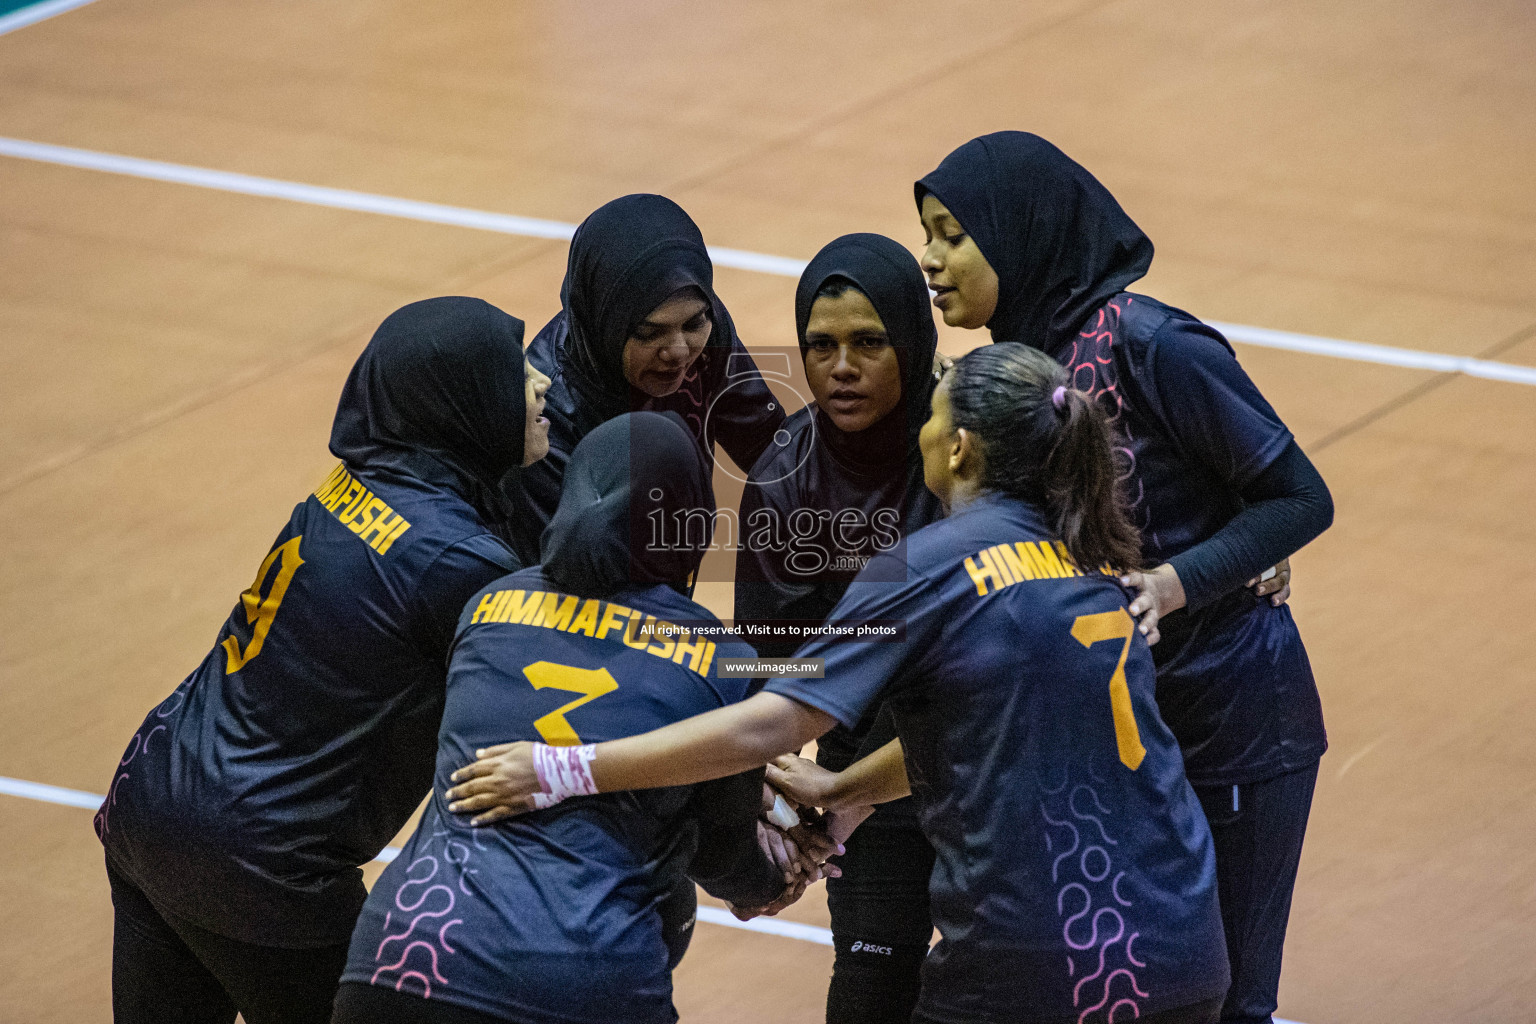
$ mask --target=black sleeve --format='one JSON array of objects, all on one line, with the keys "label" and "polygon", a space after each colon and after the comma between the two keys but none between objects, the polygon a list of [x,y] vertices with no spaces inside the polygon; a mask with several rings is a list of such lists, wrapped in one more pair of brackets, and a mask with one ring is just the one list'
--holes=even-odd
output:
[{"label": "black sleeve", "polygon": [[1293,440],[1276,459],[1239,491],[1246,506],[1213,536],[1168,560],[1179,575],[1190,610],[1197,609],[1240,587],[1266,569],[1300,549],[1332,525],[1334,510],[1331,495],[1316,468]]},{"label": "black sleeve", "polygon": [[761,806],[764,769],[757,769],[695,786],[687,811],[699,824],[699,846],[688,871],[689,876],[712,896],[739,906],[752,907],[766,905],[781,895],[785,887],[782,874],[761,850],[757,841],[757,821]]},{"label": "black sleeve", "polygon": [[787,417],[782,406],[761,376],[754,360],[738,339],[734,339],[729,357],[728,385],[716,398],[709,412],[710,440],[721,445],[742,472],[748,472],[767,448]]},{"label": "black sleeve", "polygon": [[465,604],[480,590],[495,580],[522,567],[507,545],[495,536],[484,534],[471,537],[446,548],[421,577],[415,597],[418,603],[422,640],[435,652],[440,652],[445,663]]}]

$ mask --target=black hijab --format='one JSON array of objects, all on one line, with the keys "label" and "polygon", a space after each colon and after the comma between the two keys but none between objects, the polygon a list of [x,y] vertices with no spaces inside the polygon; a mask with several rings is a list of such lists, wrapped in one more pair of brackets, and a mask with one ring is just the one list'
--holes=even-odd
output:
[{"label": "black hijab", "polygon": [[[796,318],[802,353],[807,352],[806,329],[815,294],[829,280],[848,280],[867,296],[882,321],[902,367],[902,401],[882,420],[857,433],[842,432],[821,409],[799,411],[789,419],[789,441],[756,465],[739,512],[744,534],[754,533],[756,514],[766,507],[781,520],[804,510],[818,513],[816,532],[800,540],[833,556],[834,561],[813,572],[792,563],[793,550],[774,545],[747,546],[737,555],[735,613],[738,624],[826,620],[859,571],[840,556],[851,553],[859,566],[889,541],[867,526],[879,518],[903,537],[937,520],[943,514],[938,501],[924,484],[917,434],[927,417],[933,387],[932,364],[937,341],[924,278],[913,256],[893,240],[870,233],[841,236],[823,248],[805,269],[797,289]],[[792,640],[757,634],[753,642],[762,656],[789,656],[799,644]],[[823,750],[840,750],[848,755],[842,766],[853,760],[846,730],[838,729],[822,738]],[[861,512],[864,527],[832,526],[847,511]],[[891,582],[890,568],[901,563],[899,558],[880,562],[885,569],[865,578]]]},{"label": "black hijab", "polygon": [[935,170],[915,183],[918,207],[929,192],[944,204],[970,235],[999,277],[999,303],[988,325],[994,341],[1024,342],[1054,355],[1064,351],[1097,308],[1146,273],[1153,256],[1153,245],[1096,178],[1050,143],[1028,132],[1004,131],[978,137],[951,152]]},{"label": "black hijab", "polygon": [[[580,437],[599,423],[638,406],[700,415],[723,382],[735,333],[731,318],[713,291],[712,265],[700,231],[685,211],[671,200],[658,195],[632,194],[609,202],[589,215],[573,236],[561,296],[567,331],[559,371],[573,393]],[[680,289],[694,288],[708,304],[713,327],[706,348],[677,393],[656,400],[631,387],[622,372],[622,355],[627,339],[650,312]]]},{"label": "black hijab", "polygon": [[[716,509],[709,464],[680,417],[673,413],[638,412],[623,414],[596,427],[576,446],[565,474],[560,503],[541,540],[544,575],[564,591],[583,596],[604,597],[630,586],[665,584],[689,595],[697,569],[710,543]],[[677,513],[699,511],[691,526],[680,525]]]},{"label": "black hijab", "polygon": [[809,351],[805,332],[817,292],[831,279],[844,279],[852,284],[867,297],[882,321],[901,366],[902,401],[880,421],[854,434],[839,430],[825,413],[817,409],[816,429],[838,458],[854,467],[904,461],[915,447],[918,432],[927,418],[934,381],[932,369],[937,339],[924,275],[913,256],[896,241],[878,234],[858,233],[841,236],[824,246],[803,271],[796,292],[796,327],[803,360]]},{"label": "black hijab", "polygon": [[522,347],[524,323],[478,298],[440,297],[408,304],[385,319],[355,363],[342,392],[330,439],[330,451],[352,467],[395,473],[449,487],[468,500],[490,521],[506,514],[508,493],[523,462],[525,423],[525,372]]}]

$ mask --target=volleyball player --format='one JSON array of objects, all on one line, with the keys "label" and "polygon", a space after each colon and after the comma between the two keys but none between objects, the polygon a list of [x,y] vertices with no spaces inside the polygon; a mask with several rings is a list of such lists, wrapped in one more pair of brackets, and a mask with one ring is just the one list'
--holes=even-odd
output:
[{"label": "volleyball player", "polygon": [[[525,743],[489,748],[456,774],[450,809],[489,823],[532,806],[536,793],[553,796],[681,784],[736,772],[799,746],[836,725],[852,726],[883,698],[892,708],[905,770],[875,773],[863,801],[890,798],[910,788],[937,858],[930,885],[932,913],[943,938],[925,963],[915,1022],[1207,1022],[1215,1020],[1228,979],[1210,833],[1186,779],[1178,746],[1157,712],[1152,657],[1112,571],[1137,564],[1138,540],[1119,503],[1107,418],[1052,359],[1022,346],[992,346],[965,355],[938,386],[920,439],[926,482],[950,515],[907,538],[904,585],[855,580],[831,615],[838,620],[904,622],[899,642],[816,640],[798,654],[824,660],[825,678],[774,680],[748,701],[641,736],[574,749],[559,777],[546,768],[551,748]],[[890,763],[894,742],[862,763]]]},{"label": "volleyball player", "polygon": [[340,1024],[491,1024],[656,1024],[674,1021],[667,942],[658,908],[691,872],[710,892],[739,906],[762,907],[783,895],[786,879],[757,845],[763,769],[699,785],[577,799],[488,829],[475,829],[446,809],[447,776],[479,746],[513,735],[546,742],[555,760],[574,754],[583,743],[629,735],[741,700],[752,680],[721,677],[720,660],[753,655],[687,594],[711,536],[698,530],[677,544],[651,544],[652,517],[715,510],[708,461],[675,414],[623,414],[588,433],[571,455],[560,505],[543,539],[543,565],[496,580],[466,604],[450,664],[434,791],[418,829],[372,890],[355,933],[334,1019]]},{"label": "volleyball player", "polygon": [[552,378],[546,411],[551,421],[551,454],[525,475],[525,510],[511,519],[505,534],[528,565],[539,560],[539,538],[559,502],[561,480],[570,451],[591,429],[619,414],[633,410],[677,411],[710,460],[717,442],[743,471],[750,469],[784,421],[784,415],[736,333],[728,311],[713,290],[713,266],[697,226],[675,202],[659,195],[637,194],[614,199],[589,215],[573,237],[561,292],[562,308],[529,345],[529,359]]},{"label": "volleyball player", "polygon": [[453,297],[413,303],[388,316],[358,359],[342,392],[329,445],[341,462],[314,493],[298,504],[200,666],[148,716],[129,744],[95,823],[106,854],[114,905],[113,1005],[118,1024],[176,1021],[228,1024],[239,1010],[249,1024],[327,1022],[350,935],[365,896],[359,865],[370,861],[403,825],[430,785],[448,653],[459,608],[480,588],[518,565],[487,524],[505,519],[520,469],[544,455],[548,423],[540,414],[548,379],[522,360],[523,323],[479,299]]},{"label": "volleyball player", "polygon": [[[817,253],[800,278],[796,296],[796,321],[802,357],[814,404],[788,417],[786,442],[772,446],[752,469],[739,514],[746,544],[736,560],[735,615],[762,657],[788,657],[800,644],[785,628],[823,623],[864,564],[882,551],[895,556],[879,564],[895,572],[885,582],[893,586],[906,583],[901,564],[902,537],[940,518],[939,501],[923,484],[918,432],[927,417],[937,339],[923,274],[904,246],[878,234],[852,234],[836,239]],[[840,876],[827,881],[835,953],[834,970],[827,997],[827,1024],[881,1024],[910,1018],[933,929],[928,907],[928,881],[934,858],[910,798],[884,803],[847,841]],[[871,713],[852,728],[836,726],[818,742],[817,763],[837,772],[894,737],[889,717]]]},{"label": "volleyball player", "polygon": [[1302,547],[1331,524],[1333,508],[1327,488],[1280,418],[1239,365],[1229,344],[1217,331],[1184,312],[1126,289],[1149,269],[1153,245],[1098,180],[1043,139],[1020,132],[1000,132],[967,142],[916,184],[916,198],[929,244],[921,261],[947,325],[989,329],[993,339],[1042,349],[1067,367],[1073,386],[1095,397],[1112,418],[1131,467],[1129,483],[1147,571],[1127,577],[1141,592],[1132,607],[1155,646],[1160,709],[1183,749],[1188,776],[1205,807],[1215,838],[1221,905],[1233,977],[1222,1020],[1268,1023],[1276,1006],[1284,935],[1318,764],[1327,745],[1317,687],[1290,608],[1245,591],[1243,582]]}]

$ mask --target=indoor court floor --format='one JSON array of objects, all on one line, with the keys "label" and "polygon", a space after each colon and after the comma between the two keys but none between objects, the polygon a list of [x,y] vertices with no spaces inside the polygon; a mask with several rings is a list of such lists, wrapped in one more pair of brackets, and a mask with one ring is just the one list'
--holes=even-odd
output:
[{"label": "indoor court floor", "polygon": [[[652,2],[96,0],[0,36],[0,777],[100,794],[138,720],[198,662],[288,513],[333,464],[324,443],[345,372],[381,318],[404,302],[439,294],[479,295],[539,328],[557,309],[569,226],[615,195],[654,190],[680,201],[723,254],[716,284],[749,347],[793,346],[794,264],[840,233],[869,229],[921,246],[911,184],[959,143],[992,129],[1023,128],[1050,138],[1104,181],[1159,247],[1142,290],[1208,319],[1286,333],[1233,330],[1239,357],[1320,467],[1338,504],[1335,527],[1295,558],[1295,608],[1321,686],[1329,733],[1290,929],[1279,1013],[1307,1024],[1468,1024],[1536,1018],[1536,321],[1536,9],[1521,0],[1055,0]],[[89,1024],[110,1019],[111,905],[89,809],[0,794],[0,1022]],[[820,886],[783,919],[813,926],[789,936],[702,923],[675,983],[685,1022],[819,1023],[831,958]],[[946,330],[945,350],[961,352],[983,337]],[[713,585],[703,597],[728,616],[729,585]]]}]

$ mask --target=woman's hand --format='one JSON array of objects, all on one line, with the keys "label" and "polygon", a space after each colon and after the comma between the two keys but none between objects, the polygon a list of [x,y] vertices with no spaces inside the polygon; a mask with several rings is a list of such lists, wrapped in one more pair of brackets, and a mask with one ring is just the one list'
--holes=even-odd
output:
[{"label": "woman's hand", "polygon": [[782,873],[785,884],[792,884],[800,880],[805,869],[797,844],[781,830],[771,824],[759,819],[756,824],[758,844],[765,857]]},{"label": "woman's hand", "polygon": [[826,808],[832,804],[838,774],[821,767],[811,760],[793,755],[782,755],[767,766],[767,782],[795,803],[804,806]]},{"label": "woman's hand", "polygon": [[[814,866],[814,874],[811,880],[841,877],[841,868],[829,862],[829,858],[843,854],[845,850],[840,840],[832,836],[829,831],[829,819],[816,814],[813,820],[806,820],[786,832],[800,850],[803,864]],[[807,810],[802,812],[803,818],[810,814]]]},{"label": "woman's hand", "polygon": [[751,908],[727,904],[731,912],[738,920],[747,921],[758,915],[773,916],[799,899],[807,889],[809,882],[806,878],[800,878],[789,884],[779,898],[766,906]]},{"label": "woman's hand", "polygon": [[1291,568],[1288,558],[1282,560],[1264,574],[1249,581],[1244,585],[1260,598],[1268,597],[1272,607],[1278,607],[1285,604],[1291,594]]},{"label": "woman's hand", "polygon": [[1150,644],[1156,644],[1160,638],[1159,622],[1162,617],[1185,606],[1187,598],[1176,571],[1171,565],[1164,563],[1149,571],[1128,573],[1120,578],[1122,584],[1139,592],[1129,607],[1130,614],[1139,620],[1138,628]]},{"label": "woman's hand", "polygon": [[862,805],[842,808],[830,811],[824,817],[823,824],[829,839],[839,844],[838,854],[845,852],[843,845],[860,824],[872,814],[876,808],[872,805]]},{"label": "woman's hand", "polygon": [[825,877],[841,877],[840,869],[826,863],[827,858],[843,852],[843,847],[829,838],[822,827],[803,824],[787,831],[760,819],[757,823],[758,843],[763,853],[784,875],[787,884],[802,880],[810,883]]},{"label": "woman's hand", "polygon": [[451,813],[476,814],[470,823],[477,826],[491,824],[533,809],[533,795],[542,791],[532,760],[532,744],[525,740],[476,750],[476,761],[454,772],[450,778],[456,784],[445,793]]}]

